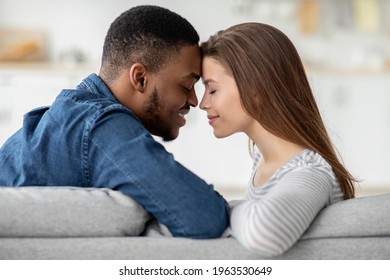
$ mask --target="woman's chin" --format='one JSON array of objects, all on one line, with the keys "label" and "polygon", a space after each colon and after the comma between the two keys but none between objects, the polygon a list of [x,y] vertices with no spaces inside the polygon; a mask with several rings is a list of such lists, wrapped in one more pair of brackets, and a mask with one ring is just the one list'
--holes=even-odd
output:
[{"label": "woman's chin", "polygon": [[228,133],[222,133],[214,130],[214,136],[219,139],[225,138],[232,135],[232,133],[226,134]]}]

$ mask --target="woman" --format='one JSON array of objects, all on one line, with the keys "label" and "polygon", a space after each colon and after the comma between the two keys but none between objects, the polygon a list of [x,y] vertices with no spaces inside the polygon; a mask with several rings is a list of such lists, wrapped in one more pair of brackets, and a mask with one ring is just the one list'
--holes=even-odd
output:
[{"label": "woman", "polygon": [[243,23],[219,32],[201,45],[203,56],[202,77],[206,89],[199,107],[207,112],[207,116],[217,138],[223,138],[239,132],[245,132],[254,144],[254,168],[246,194],[246,200],[233,204],[231,211],[231,232],[244,246],[266,256],[274,256],[284,253],[299,239],[320,211],[325,207],[336,202],[354,197],[354,179],[339,160],[323,123],[300,58],[292,42],[279,30],[269,25],[258,23]]}]

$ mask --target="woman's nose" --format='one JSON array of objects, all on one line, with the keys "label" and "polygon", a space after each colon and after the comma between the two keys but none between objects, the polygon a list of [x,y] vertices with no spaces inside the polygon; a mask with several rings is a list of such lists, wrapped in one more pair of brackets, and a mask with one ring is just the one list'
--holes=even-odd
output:
[{"label": "woman's nose", "polygon": [[207,110],[209,106],[208,103],[209,103],[208,100],[207,95],[204,93],[201,101],[199,107],[201,108],[199,109],[206,110]]}]

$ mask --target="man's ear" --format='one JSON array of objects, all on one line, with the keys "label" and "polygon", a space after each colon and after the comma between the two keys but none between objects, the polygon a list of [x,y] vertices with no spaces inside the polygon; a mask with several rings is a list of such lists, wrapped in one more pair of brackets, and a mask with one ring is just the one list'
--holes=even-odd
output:
[{"label": "man's ear", "polygon": [[136,63],[131,66],[129,74],[130,76],[130,81],[132,85],[136,90],[140,92],[144,92],[146,88],[147,78],[147,70],[145,66],[140,63]]}]

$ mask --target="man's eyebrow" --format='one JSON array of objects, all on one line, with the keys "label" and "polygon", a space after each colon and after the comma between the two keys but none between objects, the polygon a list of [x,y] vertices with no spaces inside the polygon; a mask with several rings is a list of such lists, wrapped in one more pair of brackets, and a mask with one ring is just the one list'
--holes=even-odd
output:
[{"label": "man's eyebrow", "polygon": [[194,72],[191,72],[191,73],[184,77],[184,79],[194,79],[199,80],[201,76],[198,74]]}]

